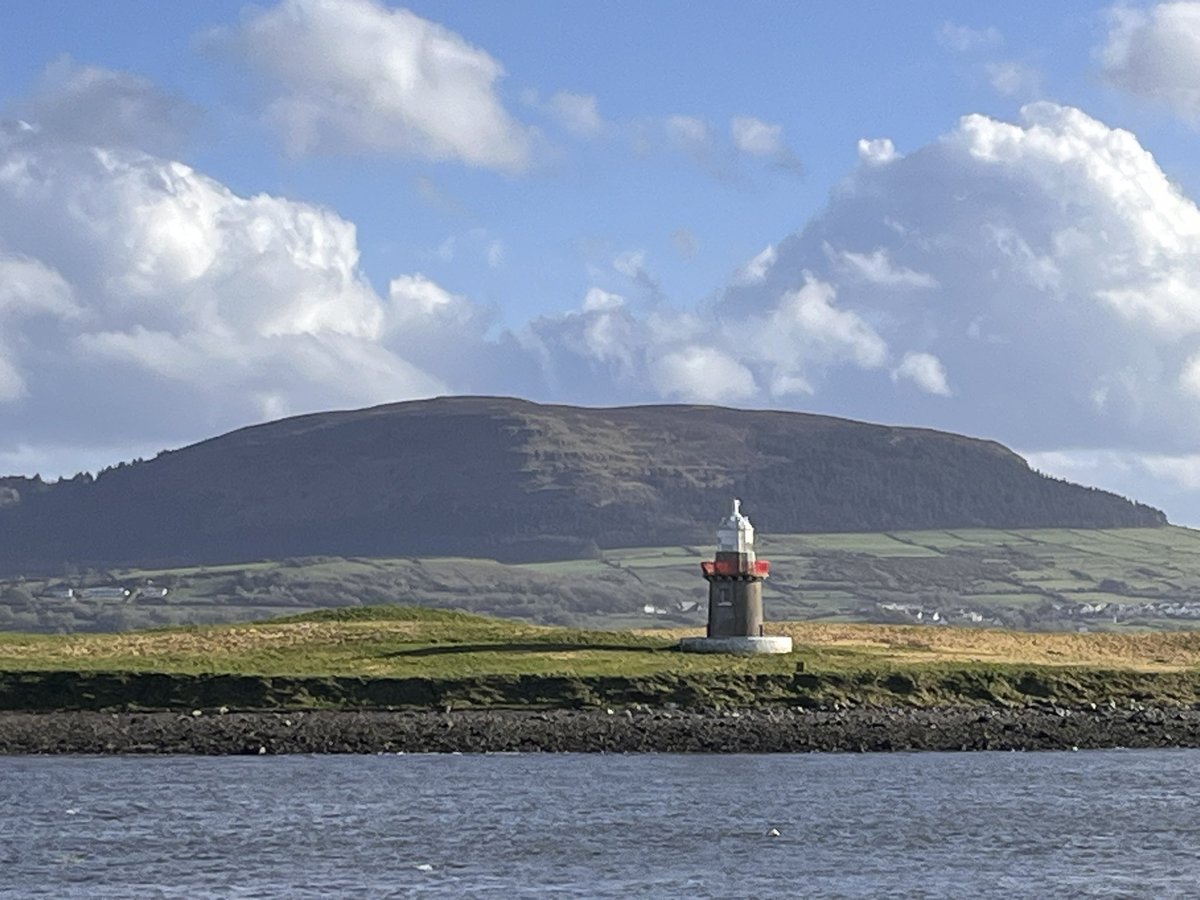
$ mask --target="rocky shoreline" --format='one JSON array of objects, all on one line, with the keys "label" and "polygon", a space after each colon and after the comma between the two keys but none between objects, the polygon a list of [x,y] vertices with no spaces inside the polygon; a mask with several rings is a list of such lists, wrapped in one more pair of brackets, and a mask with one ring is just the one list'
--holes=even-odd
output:
[{"label": "rocky shoreline", "polygon": [[347,711],[234,712],[221,710],[118,713],[83,711],[0,713],[0,754],[191,754],[214,755],[304,753],[493,752],[867,752],[891,751],[1056,750],[1107,748],[1200,747],[1200,708],[1135,705],[1126,708],[996,707],[706,710],[646,708],[569,710]]}]

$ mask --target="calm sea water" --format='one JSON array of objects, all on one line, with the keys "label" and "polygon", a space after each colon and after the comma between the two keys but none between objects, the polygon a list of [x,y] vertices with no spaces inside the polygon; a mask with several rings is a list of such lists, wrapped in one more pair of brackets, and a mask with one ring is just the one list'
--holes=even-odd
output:
[{"label": "calm sea water", "polygon": [[1200,751],[855,755],[423,755],[364,757],[160,758],[0,757],[0,897],[529,897],[824,897],[1197,896],[1200,892]]}]

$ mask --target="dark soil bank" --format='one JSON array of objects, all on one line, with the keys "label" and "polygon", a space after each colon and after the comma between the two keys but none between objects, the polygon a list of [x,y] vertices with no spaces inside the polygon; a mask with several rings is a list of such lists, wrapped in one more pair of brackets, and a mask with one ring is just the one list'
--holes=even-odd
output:
[{"label": "dark soil bank", "polygon": [[443,712],[350,712],[344,711],[192,713],[0,712],[0,754],[106,753],[219,754],[539,751],[556,752],[763,752],[957,750],[1031,750],[1120,747],[1200,746],[1200,709],[1142,706],[1128,709],[981,708],[713,711],[622,709],[534,711],[490,710]]}]

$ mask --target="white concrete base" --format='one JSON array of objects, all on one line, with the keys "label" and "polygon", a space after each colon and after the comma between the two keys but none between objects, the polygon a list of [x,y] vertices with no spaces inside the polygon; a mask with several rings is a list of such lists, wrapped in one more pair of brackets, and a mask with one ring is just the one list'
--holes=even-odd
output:
[{"label": "white concrete base", "polygon": [[768,635],[764,636],[697,637],[682,639],[678,648],[684,652],[705,653],[722,653],[742,655],[773,654],[784,654],[791,653],[793,648],[793,640],[787,636]]}]

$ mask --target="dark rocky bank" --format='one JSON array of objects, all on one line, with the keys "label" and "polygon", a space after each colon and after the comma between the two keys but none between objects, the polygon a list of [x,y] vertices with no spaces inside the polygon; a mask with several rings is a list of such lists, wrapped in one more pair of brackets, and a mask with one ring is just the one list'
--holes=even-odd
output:
[{"label": "dark rocky bank", "polygon": [[475,710],[446,712],[336,711],[223,712],[218,711],[111,713],[93,711],[0,713],[0,754],[193,754],[214,755],[304,753],[462,752],[832,752],[1100,749],[1104,748],[1200,747],[1200,708],[1134,705],[1125,708],[989,707],[720,710],[699,711],[634,708],[587,710]]}]

